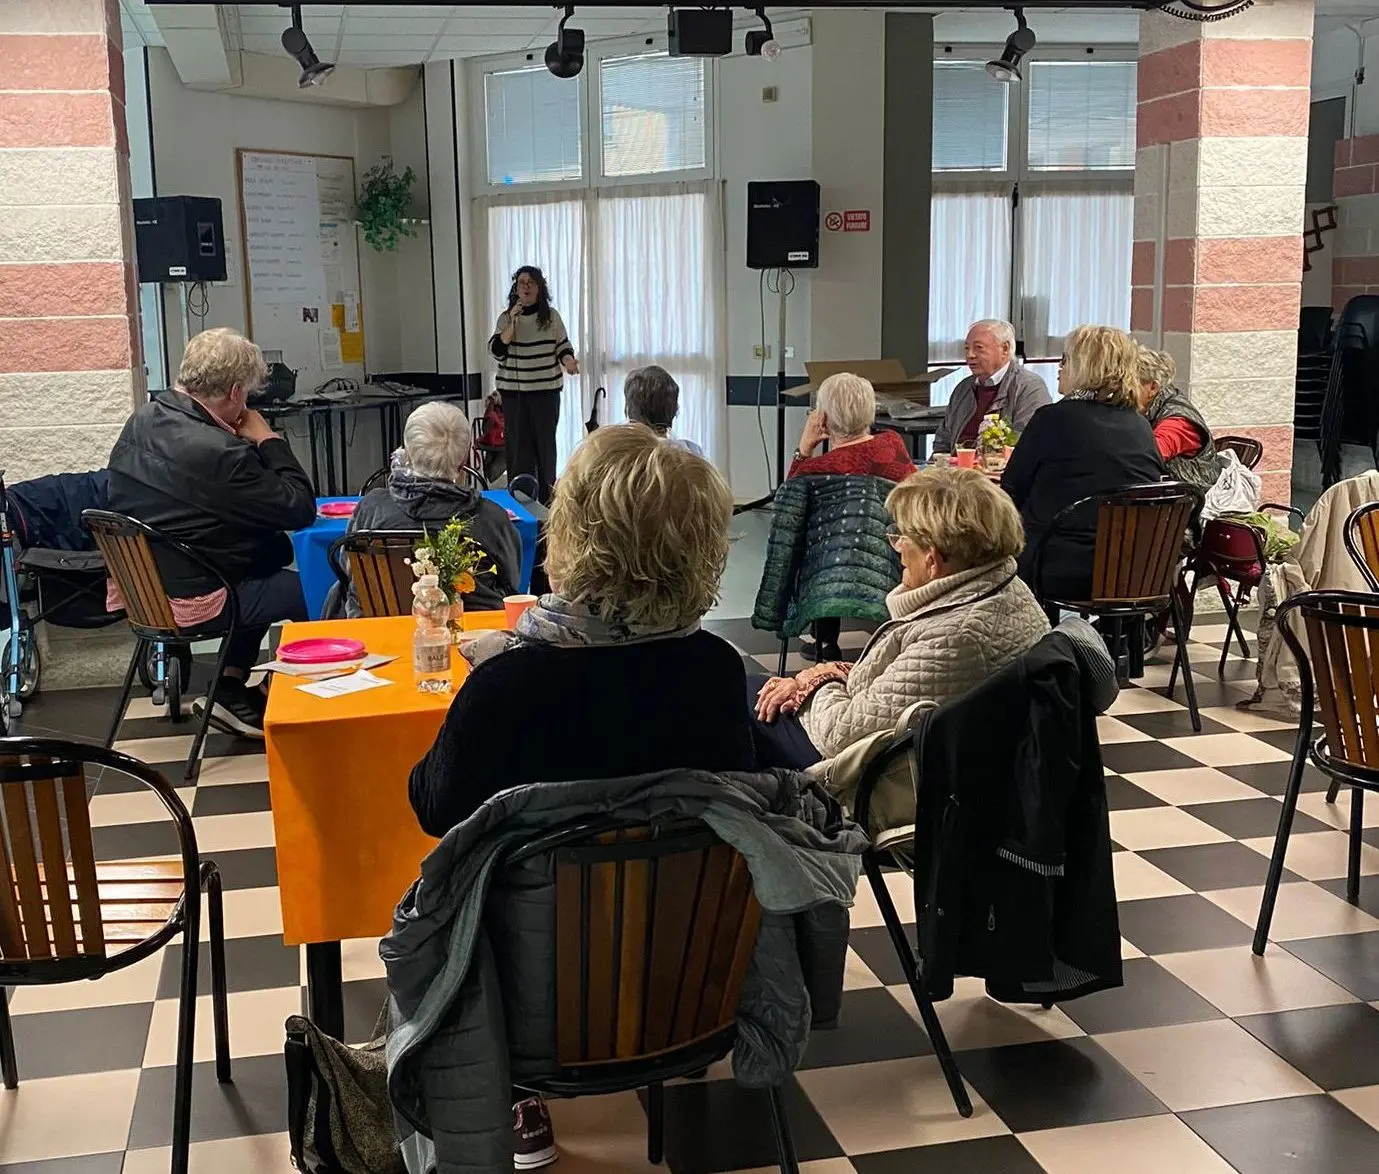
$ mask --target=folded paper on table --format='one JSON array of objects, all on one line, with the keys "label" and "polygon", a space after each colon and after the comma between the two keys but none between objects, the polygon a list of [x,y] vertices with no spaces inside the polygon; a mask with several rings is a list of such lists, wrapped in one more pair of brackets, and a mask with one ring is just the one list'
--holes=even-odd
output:
[{"label": "folded paper on table", "polygon": [[392,682],[361,669],[351,674],[313,683],[296,686],[301,691],[321,698],[333,698],[392,684]]},{"label": "folded paper on table", "polygon": [[340,662],[333,664],[294,664],[277,660],[256,666],[256,671],[264,671],[307,679],[317,678],[329,675],[337,675],[343,670],[367,670],[389,663],[397,658],[393,656],[370,654],[361,659]]}]

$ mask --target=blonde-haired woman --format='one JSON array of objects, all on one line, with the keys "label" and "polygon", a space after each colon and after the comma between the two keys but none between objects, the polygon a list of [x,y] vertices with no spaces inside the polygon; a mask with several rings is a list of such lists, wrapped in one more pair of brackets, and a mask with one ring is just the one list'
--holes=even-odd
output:
[{"label": "blonde-haired woman", "polygon": [[[845,372],[830,376],[822,381],[818,389],[815,409],[808,416],[788,473],[789,477],[820,474],[867,474],[899,482],[914,472],[914,464],[898,432],[887,429],[873,435],[871,430],[876,414],[876,399],[873,385],[864,377]],[[826,440],[829,444],[829,452],[816,456],[813,452]]]},{"label": "blonde-haired woman", "polygon": [[1059,390],[1064,399],[1035,414],[1013,452],[1000,483],[1019,509],[1027,542],[1019,563],[1021,575],[1040,596],[1074,599],[1084,598],[1090,591],[1097,519],[1095,509],[1084,510],[1082,516],[1064,521],[1046,541],[1051,524],[1060,511],[1080,499],[1162,479],[1166,472],[1149,423],[1139,411],[1139,345],[1125,332],[1109,326],[1086,325],[1075,328],[1067,337],[1059,370]]},{"label": "blonde-haired woman", "polygon": [[1010,500],[976,470],[936,467],[911,476],[891,492],[886,504],[895,520],[889,539],[902,560],[902,581],[886,598],[891,618],[876,630],[856,664],[829,663],[811,667],[792,678],[772,678],[760,684],[754,698],[759,765],[802,768],[835,755],[865,735],[894,729],[905,710],[917,702],[943,703],[963,693],[1031,648],[1049,629],[1048,619],[1027,586],[1018,578],[1016,561],[1025,542],[1019,517]]},{"label": "blonde-haired woman", "polygon": [[[712,770],[751,769],[754,765],[751,724],[741,705],[746,676],[740,657],[726,641],[701,629],[700,620],[716,599],[728,552],[732,497],[726,483],[709,462],[662,441],[651,429],[637,424],[599,428],[576,450],[557,486],[548,520],[546,568],[554,590],[524,615],[506,649],[480,662],[458,692],[436,744],[410,776],[410,799],[424,831],[441,837],[500,790],[528,783],[618,777],[681,766]],[[540,736],[533,736],[532,706],[540,710]]]}]

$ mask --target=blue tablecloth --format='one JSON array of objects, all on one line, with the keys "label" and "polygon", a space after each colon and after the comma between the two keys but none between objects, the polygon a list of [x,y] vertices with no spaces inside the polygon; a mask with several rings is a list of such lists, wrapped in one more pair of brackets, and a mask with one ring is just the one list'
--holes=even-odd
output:
[{"label": "blue tablecloth", "polygon": [[[346,532],[348,518],[318,517],[313,525],[292,535],[297,567],[310,616],[314,619],[321,618],[327,594],[336,578],[328,563],[329,547]],[[506,509],[513,520],[521,541],[522,559],[518,591],[527,592],[530,586],[538,534],[537,518],[506,490],[487,490],[482,495]],[[358,497],[328,497],[318,499],[318,507],[328,502],[359,501]]]}]

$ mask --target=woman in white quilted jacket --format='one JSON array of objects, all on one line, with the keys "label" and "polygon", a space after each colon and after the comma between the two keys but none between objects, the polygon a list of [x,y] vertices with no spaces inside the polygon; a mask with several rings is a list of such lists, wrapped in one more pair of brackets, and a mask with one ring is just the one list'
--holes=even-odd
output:
[{"label": "woman in white quilted jacket", "polygon": [[902,581],[886,598],[891,618],[876,630],[856,664],[830,663],[813,666],[793,678],[769,678],[755,696],[758,765],[801,769],[835,755],[862,737],[895,727],[904,711],[917,702],[940,704],[960,695],[1031,648],[1050,630],[1046,615],[1016,571],[1016,559],[1025,545],[1021,519],[1011,499],[978,471],[948,467],[930,469],[912,476],[892,490],[886,505],[895,520],[889,537],[902,562]]}]

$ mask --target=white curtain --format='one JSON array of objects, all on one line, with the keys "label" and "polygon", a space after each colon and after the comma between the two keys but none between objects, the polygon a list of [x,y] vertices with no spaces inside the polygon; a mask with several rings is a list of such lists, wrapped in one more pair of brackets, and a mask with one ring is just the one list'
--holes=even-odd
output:
[{"label": "white curtain", "polygon": [[681,385],[680,412],[673,431],[700,444],[709,460],[724,468],[726,461],[725,352],[726,346],[721,185],[714,183],[666,184],[541,195],[503,195],[475,201],[487,230],[486,254],[491,322],[504,309],[512,272],[522,263],[542,268],[581,364],[581,376],[566,380],[557,439],[558,471],[585,435],[584,427],[597,387],[607,388],[607,400],[599,405],[602,423],[624,420],[621,386],[628,371],[653,362],[664,366]]},{"label": "white curtain", "polygon": [[1057,357],[1069,330],[1088,322],[1129,329],[1130,303],[1130,270],[1133,234],[1133,194],[1127,190],[1026,192],[1022,187],[1021,216],[1021,278],[1020,333],[1030,357]]},{"label": "white curtain", "polygon": [[[965,334],[973,321],[985,318],[1008,318],[1010,311],[1011,250],[1011,199],[1009,185],[988,185],[960,191],[934,191],[931,206],[931,261],[929,315],[929,356],[934,365],[961,364]],[[935,383],[930,398],[934,404],[946,403],[953,387],[967,373],[963,370]]]}]

